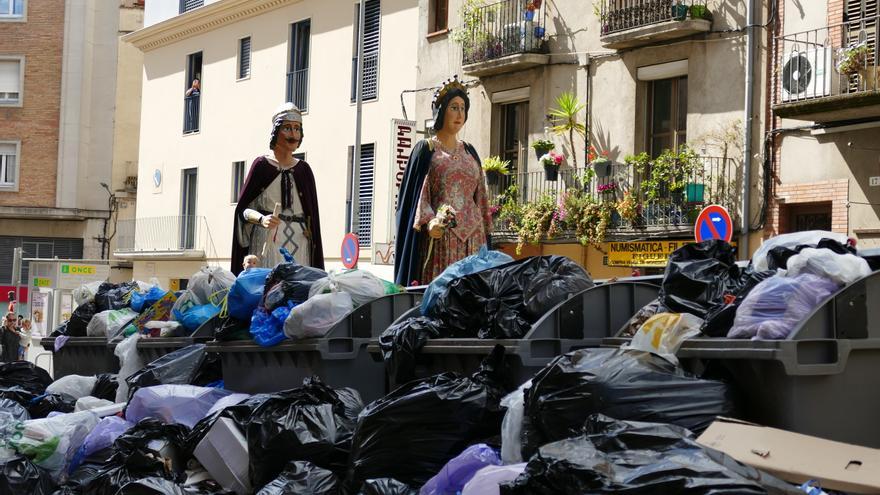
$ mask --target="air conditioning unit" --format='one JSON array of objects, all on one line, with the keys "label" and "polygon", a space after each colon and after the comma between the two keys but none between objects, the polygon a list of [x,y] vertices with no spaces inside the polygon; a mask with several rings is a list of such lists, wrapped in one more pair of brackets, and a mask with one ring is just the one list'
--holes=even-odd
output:
[{"label": "air conditioning unit", "polygon": [[831,95],[832,85],[832,47],[822,47],[802,51],[792,51],[785,56],[781,74],[782,81],[781,96],[783,102],[789,102]]}]

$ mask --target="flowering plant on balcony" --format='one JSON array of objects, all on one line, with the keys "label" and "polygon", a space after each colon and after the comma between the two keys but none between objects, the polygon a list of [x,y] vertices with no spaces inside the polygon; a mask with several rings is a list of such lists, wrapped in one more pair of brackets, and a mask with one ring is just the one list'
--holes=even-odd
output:
[{"label": "flowering plant on balcony", "polygon": [[838,61],[836,67],[839,73],[845,75],[853,75],[866,68],[868,64],[868,58],[870,54],[870,48],[867,43],[863,42],[851,45],[845,48],[840,48],[837,53]]},{"label": "flowering plant on balcony", "polygon": [[610,182],[606,184],[601,184],[597,186],[597,193],[609,193],[614,192],[618,190],[618,186],[616,182]]},{"label": "flowering plant on balcony", "polygon": [[517,254],[521,254],[522,248],[525,244],[536,244],[543,239],[551,239],[560,229],[560,222],[555,219],[557,211],[557,202],[555,197],[549,194],[544,194],[536,201],[522,206],[522,215],[516,229],[517,237]]},{"label": "flowering plant on balcony", "polygon": [[553,151],[551,151],[540,158],[540,161],[544,167],[557,168],[561,166],[564,160],[564,156],[560,154]]},{"label": "flowering plant on balcony", "polygon": [[635,196],[628,191],[624,193],[623,199],[618,202],[616,206],[616,209],[622,219],[632,225],[635,225],[638,221],[642,206]]}]

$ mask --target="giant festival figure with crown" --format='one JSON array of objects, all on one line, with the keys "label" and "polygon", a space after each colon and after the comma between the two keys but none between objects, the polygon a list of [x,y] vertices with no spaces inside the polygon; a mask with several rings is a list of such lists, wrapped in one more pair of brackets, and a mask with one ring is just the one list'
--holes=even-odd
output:
[{"label": "giant festival figure with crown", "polygon": [[435,136],[420,142],[414,147],[402,180],[397,212],[397,233],[395,251],[395,282],[405,286],[429,283],[449,265],[465,257],[477,253],[482,245],[489,243],[492,221],[489,209],[485,179],[478,154],[473,147],[457,138],[467,119],[470,103],[465,86],[455,76],[445,82],[435,94],[432,104]]},{"label": "giant festival figure with crown", "polygon": [[324,264],[317,196],[314,176],[308,163],[294,158],[293,154],[302,143],[303,137],[302,116],[300,110],[292,103],[288,102],[278,108],[273,115],[271,136],[269,142],[270,152],[255,159],[246,178],[235,210],[231,262],[231,271],[236,274],[242,271],[242,261],[246,255],[257,255],[258,265],[270,268],[283,261],[280,248],[286,248],[300,264],[323,269]]}]

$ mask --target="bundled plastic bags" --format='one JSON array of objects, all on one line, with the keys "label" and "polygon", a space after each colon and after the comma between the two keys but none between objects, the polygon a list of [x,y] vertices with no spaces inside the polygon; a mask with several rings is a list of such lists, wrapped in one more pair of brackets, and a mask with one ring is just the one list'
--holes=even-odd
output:
[{"label": "bundled plastic bags", "polygon": [[695,442],[690,431],[674,425],[631,421],[620,421],[601,415],[594,415],[587,419],[582,434],[541,446],[537,454],[527,464],[525,470],[516,480],[505,485],[504,493],[515,495],[545,495],[565,493],[596,493],[607,494],[662,493],[762,495],[768,493],[794,495],[800,492],[794,487],[765,473],[741,464],[722,453],[705,449]]},{"label": "bundled plastic bags", "polygon": [[318,295],[335,292],[343,292],[348,293],[356,307],[386,295],[386,284],[380,279],[371,273],[363,270],[350,270],[342,273],[329,273],[327,277],[318,280],[313,283],[309,291],[309,299],[313,298]]},{"label": "bundled plastic bags", "polygon": [[850,284],[870,274],[871,270],[866,260],[852,254],[839,254],[827,249],[821,249],[805,248],[788,260],[786,276],[793,277],[807,273],[823,277],[836,283],[841,286]]},{"label": "bundled plastic bags", "polygon": [[125,379],[131,394],[141,387],[149,387],[155,385],[197,385],[204,386],[222,379],[222,373],[218,356],[207,352],[205,344],[195,344],[170,353],[150,363]]},{"label": "bundled plastic bags", "polygon": [[197,483],[179,483],[160,477],[152,476],[127,482],[115,495],[228,495],[230,494],[212,480],[207,480]]},{"label": "bundled plastic bags", "polygon": [[0,388],[18,387],[34,394],[42,394],[52,382],[52,380],[47,371],[27,361],[18,361],[9,363],[0,363]]},{"label": "bundled plastic bags", "polygon": [[603,414],[624,420],[640,421],[647,420],[673,424],[695,431],[703,431],[718,416],[732,416],[735,412],[732,392],[724,382],[702,379],[687,373],[659,356],[639,351],[600,348],[575,351],[556,358],[534,377],[532,388],[526,389],[523,432],[524,458],[529,458],[541,445],[575,435],[591,414]]},{"label": "bundled plastic bags", "polygon": [[143,360],[137,350],[137,341],[141,338],[140,334],[133,334],[117,344],[114,350],[114,355],[117,356],[120,362],[120,371],[118,375],[118,385],[115,398],[115,403],[123,403],[128,401],[129,391],[129,386],[126,379],[134,374],[144,366]]},{"label": "bundled plastic bags", "polygon": [[503,398],[500,404],[507,409],[502,424],[502,434],[501,457],[505,464],[510,464],[522,462],[522,430],[524,415],[525,390],[532,386],[532,380],[528,380],[518,388]]},{"label": "bundled plastic bags", "polygon": [[688,313],[660,313],[647,320],[633,337],[629,344],[623,346],[621,348],[653,353],[674,364],[678,364],[676,352],[684,340],[699,335],[703,320]]},{"label": "bundled plastic bags", "polygon": [[125,412],[126,419],[130,422],[136,423],[143,419],[151,417],[156,418],[168,423],[184,425],[191,428],[205,417],[217,401],[232,393],[223,389],[201,387],[186,385],[158,385],[138,389],[134,394]]},{"label": "bundled plastic bags", "polygon": [[354,305],[351,296],[346,292],[335,292],[328,294],[318,294],[292,309],[284,325],[284,332],[290,339],[300,339],[322,337],[339,321],[352,311]]},{"label": "bundled plastic bags", "polygon": [[94,302],[89,302],[79,306],[74,309],[63,331],[63,335],[70,337],[80,337],[87,336],[87,328],[89,323],[97,311],[96,306]]},{"label": "bundled plastic bags", "polygon": [[412,317],[391,326],[382,333],[379,339],[379,344],[381,349],[387,376],[398,384],[407,382],[415,378],[416,359],[419,352],[429,339],[441,337],[444,332],[439,321],[425,317]]},{"label": "bundled plastic bags", "polygon": [[470,377],[462,377],[454,373],[443,373],[423,380],[410,382],[367,406],[360,415],[352,443],[347,479],[356,485],[371,478],[390,477],[411,485],[421,485],[441,470],[444,465],[467,446],[499,433],[503,414],[499,401],[505,392],[499,385],[504,379],[504,370],[500,369],[504,355],[504,347],[496,346],[479,371]]},{"label": "bundled plastic bags", "polygon": [[704,319],[711,310],[724,302],[724,296],[728,294],[736,294],[741,284],[741,271],[735,263],[735,248],[726,242],[718,240],[711,240],[696,244],[688,244],[676,250],[670,257],[665,271],[660,293],[660,302],[672,313],[689,313]]},{"label": "bundled plastic bags", "polygon": [[339,479],[332,472],[314,465],[310,462],[298,461],[291,461],[281,474],[258,491],[256,495],[276,495],[299,494],[322,495],[337,495],[342,493],[342,487]]},{"label": "bundled plastic bags", "polygon": [[227,297],[227,308],[229,315],[235,318],[243,320],[249,320],[257,307],[263,295],[267,277],[271,271],[269,268],[251,268],[241,272],[232,285]]},{"label": "bundled plastic bags", "polygon": [[551,309],[574,294],[594,286],[592,280],[582,267],[568,258],[556,256],[544,256],[528,258],[485,270],[456,279],[450,283],[446,292],[438,298],[434,311],[453,337],[506,338],[522,338],[530,329],[533,323]]},{"label": "bundled plastic bags", "polygon": [[129,306],[130,302],[130,294],[137,289],[137,283],[133,282],[128,282],[117,284],[106,282],[101,284],[94,298],[95,312],[98,313],[110,310],[118,310]]},{"label": "bundled plastic bags", "polygon": [[121,309],[105,311],[95,314],[86,327],[86,332],[87,336],[106,337],[110,340],[121,333],[122,329],[138,316],[138,312],[126,307]]},{"label": "bundled plastic bags", "polygon": [[32,400],[27,406],[28,411],[32,419],[45,418],[53,413],[69,413],[75,410],[76,399],[73,399],[65,395],[57,394],[44,394]]},{"label": "bundled plastic bags", "polygon": [[198,329],[201,325],[220,313],[221,309],[220,307],[211,303],[193,306],[182,312],[174,313],[175,319],[183,326],[185,330],[191,333]]},{"label": "bundled plastic bags", "polygon": [[[747,268],[742,274],[740,280],[741,284],[734,294],[724,296],[721,303],[714,306],[707,314],[701,330],[706,335],[712,337],[722,337],[726,336],[733,324],[736,313],[743,301],[754,288],[764,280],[776,275],[776,270],[770,270],[759,272],[754,272]],[[735,296],[732,301],[730,296]]]},{"label": "bundled plastic bags", "polygon": [[33,463],[47,471],[54,480],[62,480],[66,476],[69,463],[89,432],[98,424],[98,416],[89,411],[76,413],[64,414],[44,419],[38,419],[22,422],[20,429],[20,435],[14,435],[4,440],[6,445],[12,447],[15,451],[32,459]]},{"label": "bundled plastic bags", "polygon": [[422,300],[421,309],[422,315],[435,315],[434,307],[439,297],[446,292],[449,283],[454,279],[481,271],[485,269],[492,268],[514,261],[512,257],[502,252],[489,250],[484,244],[477,254],[469,256],[456,262],[449,266],[438,276],[432,281],[426,290]]},{"label": "bundled plastic bags", "polygon": [[6,398],[0,398],[0,421],[7,421],[12,420],[19,421],[23,421],[31,419],[30,415],[24,406],[12,399]]},{"label": "bundled plastic bags", "polygon": [[96,295],[102,284],[102,282],[97,281],[85,284],[73,290],[72,295],[76,306],[81,306],[90,302],[93,302]]},{"label": "bundled plastic bags", "polygon": [[289,300],[299,305],[308,299],[312,284],[317,280],[327,277],[327,273],[319,269],[301,265],[294,262],[276,264],[265,281],[263,298],[260,304],[268,311],[272,311],[278,307],[286,305]]},{"label": "bundled plastic bags", "polygon": [[494,449],[485,444],[476,444],[467,448],[459,455],[448,462],[439,473],[430,479],[421,489],[420,495],[444,495],[452,493],[460,493],[464,487],[474,476],[479,470],[487,466],[501,464],[501,460]]},{"label": "bundled plastic bags", "polygon": [[829,296],[838,290],[838,285],[830,279],[806,273],[795,277],[781,276],[772,277],[760,283],[745,299],[738,309],[733,325],[727,337],[734,339],[750,338],[757,339],[786,339],[796,326]]},{"label": "bundled plastic bags", "polygon": [[231,272],[220,267],[214,266],[207,266],[201,268],[198,272],[192,275],[187,286],[187,290],[195,297],[199,304],[208,304],[219,295],[220,300],[234,283],[236,278]]},{"label": "bundled plastic bags", "polygon": [[51,495],[54,491],[54,484],[46,472],[34,464],[25,456],[17,455],[10,458],[0,459],[0,493],[14,495]]},{"label": "bundled plastic bags", "polygon": [[116,396],[116,392],[118,388],[117,375],[113,374],[104,373],[96,375],[95,383],[91,391],[88,395],[101,399],[111,401],[115,401]]},{"label": "bundled plastic bags", "polygon": [[466,485],[462,488],[461,495],[500,495],[500,484],[515,480],[525,469],[526,463],[518,463],[516,464],[497,466],[491,465],[480,469]]},{"label": "bundled plastic bags", "polygon": [[93,430],[88,433],[82,444],[75,453],[71,461],[68,472],[72,473],[87,459],[91,456],[112,446],[116,439],[130,429],[135,424],[129,422],[124,419],[117,416],[108,416],[100,420]]},{"label": "bundled plastic bags", "polygon": [[284,324],[296,303],[288,301],[286,306],[280,306],[268,314],[262,306],[253,311],[253,315],[251,319],[250,334],[254,341],[258,344],[265,347],[276,346],[288,338],[284,333]]},{"label": "bundled plastic bags", "polygon": [[845,246],[848,242],[848,237],[846,234],[823,231],[815,230],[817,231],[804,231],[778,235],[771,238],[762,243],[752,256],[751,263],[756,271],[763,271],[774,268],[785,268],[784,265],[771,266],[772,259],[769,255],[774,249],[783,248],[789,250],[792,254],[796,253],[797,246],[817,246],[823,239],[827,239],[836,243],[841,246]]}]

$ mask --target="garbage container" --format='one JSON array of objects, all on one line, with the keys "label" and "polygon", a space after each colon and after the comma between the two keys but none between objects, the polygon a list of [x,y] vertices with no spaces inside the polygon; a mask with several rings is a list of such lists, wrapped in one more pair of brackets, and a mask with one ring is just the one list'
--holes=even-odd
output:
[{"label": "garbage container", "polygon": [[206,343],[213,340],[215,330],[219,324],[219,316],[214,316],[196,329],[191,336],[184,337],[147,337],[139,339],[136,345],[137,351],[144,363],[149,363],[179,349],[198,343]]},{"label": "garbage container", "polygon": [[[471,374],[477,370],[481,362],[497,344],[505,346],[511,378],[518,384],[526,381],[558,355],[581,348],[600,347],[602,339],[616,333],[637,310],[657,298],[659,289],[654,284],[638,282],[617,282],[595,286],[578,293],[556,306],[540,318],[522,339],[441,338],[429,340],[420,352],[416,364],[416,377],[421,378],[448,371]],[[379,331],[368,348],[375,360],[381,360],[381,351],[378,344]],[[397,319],[397,323],[407,318],[421,315],[420,308],[416,307]],[[399,385],[388,376],[389,391]]]},{"label": "garbage container", "polygon": [[[880,270],[836,292],[799,324],[786,340],[744,340],[720,338],[699,338],[686,340],[676,354],[683,366],[690,371],[723,377],[737,389],[742,400],[742,419],[764,425],[848,443],[880,448],[880,428],[877,424],[880,410],[880,348]],[[617,345],[626,339],[607,339],[603,345]]]},{"label": "garbage container", "polygon": [[272,347],[262,347],[252,341],[209,342],[207,348],[208,352],[216,352],[220,355],[225,387],[233,391],[250,393],[273,392],[301,386],[304,378],[316,375],[331,387],[350,387],[358,390],[365,401],[371,401],[385,395],[384,368],[382,361],[376,362],[366,350],[372,336],[380,334],[398,317],[411,308],[421,304],[422,293],[406,292],[381,297],[358,307],[341,320],[322,338],[287,341]]},{"label": "garbage container", "polygon": [[55,337],[46,337],[40,340],[40,344],[43,348],[52,353],[53,371],[53,378],[56,380],[62,377],[73,374],[87,376],[103,373],[117,373],[119,369],[118,359],[114,354],[115,344],[108,344],[106,337],[70,337],[60,350],[55,351]]}]

